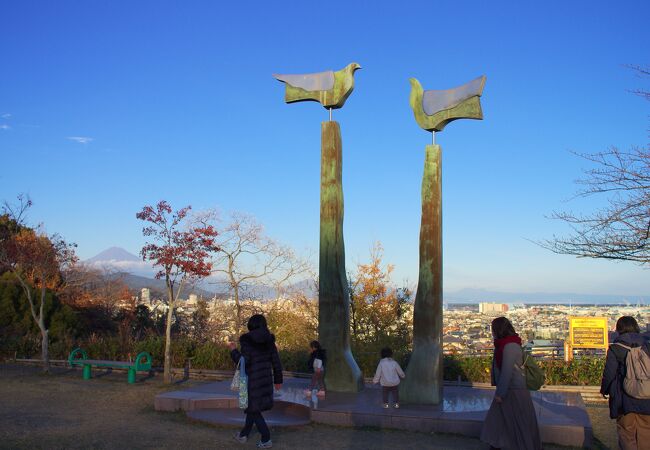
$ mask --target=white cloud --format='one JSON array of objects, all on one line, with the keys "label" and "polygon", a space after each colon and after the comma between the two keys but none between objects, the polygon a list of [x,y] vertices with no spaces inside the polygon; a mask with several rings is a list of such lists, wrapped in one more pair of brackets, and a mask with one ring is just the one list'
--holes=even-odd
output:
[{"label": "white cloud", "polygon": [[91,137],[75,136],[67,137],[67,139],[68,139],[84,145],[89,143],[93,141],[95,139]]},{"label": "white cloud", "polygon": [[0,118],[4,119],[8,119],[12,117],[12,114],[8,113],[5,113],[1,115],[0,114]]},{"label": "white cloud", "polygon": [[5,124],[0,124],[0,129],[3,130],[9,130],[11,127],[9,125]]}]

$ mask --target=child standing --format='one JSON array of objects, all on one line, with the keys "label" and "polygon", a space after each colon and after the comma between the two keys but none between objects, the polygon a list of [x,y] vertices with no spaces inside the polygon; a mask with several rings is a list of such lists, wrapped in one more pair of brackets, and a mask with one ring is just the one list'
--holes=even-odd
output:
[{"label": "child standing", "polygon": [[320,397],[325,396],[324,373],[326,362],[326,350],[321,348],[321,344],[315,340],[310,343],[310,357],[308,365],[308,369],[312,374],[311,382],[308,389],[304,392],[308,395],[311,395],[313,390],[317,388],[317,395]]},{"label": "child standing", "polygon": [[398,387],[401,379],[402,379],[406,376],[400,366],[392,357],[393,351],[387,347],[381,350],[381,359],[377,368],[373,381],[375,384],[380,383],[382,387],[383,408],[389,408],[389,395],[392,391],[395,408],[399,408],[399,398]]}]

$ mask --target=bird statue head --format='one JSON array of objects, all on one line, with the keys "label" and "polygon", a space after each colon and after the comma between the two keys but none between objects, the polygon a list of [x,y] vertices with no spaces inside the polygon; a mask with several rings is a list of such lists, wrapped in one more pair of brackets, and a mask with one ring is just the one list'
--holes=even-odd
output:
[{"label": "bird statue head", "polygon": [[423,91],[423,89],[419,81],[415,78],[409,78],[409,82],[411,86],[411,97],[412,99],[414,95],[421,95]]},{"label": "bird statue head", "polygon": [[420,87],[421,90],[421,85],[419,81],[416,78],[413,77],[409,78],[409,80],[410,83],[412,88]]},{"label": "bird statue head", "polygon": [[359,63],[353,62],[346,67],[346,70],[353,74],[356,70],[362,69],[362,68]]}]

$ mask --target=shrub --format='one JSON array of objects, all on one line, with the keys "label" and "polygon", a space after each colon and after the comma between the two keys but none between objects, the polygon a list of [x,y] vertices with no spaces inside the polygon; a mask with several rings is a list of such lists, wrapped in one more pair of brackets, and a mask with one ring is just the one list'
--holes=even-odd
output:
[{"label": "shrub", "polygon": [[545,370],[546,378],[546,384],[552,385],[554,384],[577,385],[600,385],[605,362],[605,357],[583,357],[567,363],[562,360],[553,360],[539,361],[541,367]]},{"label": "shrub", "polygon": [[148,352],[152,357],[152,367],[162,367],[164,359],[164,355],[165,341],[164,337],[156,336],[150,336],[136,343],[134,349],[134,353],[137,354],[144,351]]},{"label": "shrub", "polygon": [[484,382],[490,382],[490,377],[491,357],[473,357],[450,355],[445,355],[443,359],[443,379],[455,381],[460,377],[461,381]]},{"label": "shrub", "polygon": [[279,352],[280,359],[282,363],[283,370],[287,371],[300,372],[306,372],[308,368],[307,369],[307,365],[309,358],[308,352],[305,350],[299,350],[281,349]]},{"label": "shrub", "polygon": [[233,370],[233,363],[231,358],[229,349],[223,345],[212,343],[214,342],[207,342],[196,347],[192,361],[192,367],[197,369],[220,370]]}]

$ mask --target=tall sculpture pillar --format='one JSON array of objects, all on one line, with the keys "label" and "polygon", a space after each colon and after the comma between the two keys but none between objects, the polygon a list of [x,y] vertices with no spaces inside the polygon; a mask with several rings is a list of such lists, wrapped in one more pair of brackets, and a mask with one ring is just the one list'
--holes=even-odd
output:
[{"label": "tall sculpture pillar", "polygon": [[361,372],[351,353],[349,341],[350,337],[349,319],[349,294],[345,268],[345,255],[343,235],[343,224],[344,208],[342,184],[342,144],[339,124],[334,121],[321,123],[321,178],[320,195],[321,199],[320,214],[319,301],[319,337],[321,344],[327,351],[327,368],[325,381],[329,391],[356,392],[362,389],[363,383]]},{"label": "tall sculpture pillar", "polygon": [[407,368],[405,381],[401,385],[400,397],[404,403],[437,404],[442,401],[443,371],[442,334],[442,200],[441,177],[441,147],[437,145],[426,145],[425,150],[424,171],[421,190],[422,206],[419,251],[419,274],[414,311],[413,336],[413,351]]},{"label": "tall sculpture pillar", "polygon": [[483,119],[480,99],[486,78],[482,76],[454,89],[424,91],[418,80],[411,78],[411,86],[410,103],[417,122],[423,129],[432,132],[433,145],[426,145],[424,171],[422,186],[422,210],[419,251],[419,277],[414,307],[413,344],[412,354],[407,367],[405,380],[400,385],[400,396],[403,403],[420,404],[439,404],[443,398],[442,288],[442,205],[441,174],[441,147],[435,144],[435,132],[442,131],[447,124],[454,120],[463,118]]},{"label": "tall sculpture pillar", "polygon": [[363,381],[361,372],[351,353],[350,342],[349,294],[345,268],[345,258],[343,230],[342,151],[341,134],[339,124],[331,120],[332,110],[341,108],[353,90],[354,84],[354,74],[361,66],[356,63],[352,63],[341,70],[307,74],[284,75],[278,74],[273,76],[285,84],[285,101],[289,103],[305,101],[316,101],[329,110],[330,121],[321,123],[321,186],[319,284],[319,339],[322,345],[327,351],[327,368],[325,372],[325,383],[328,390],[344,392],[357,392],[363,388]]}]

